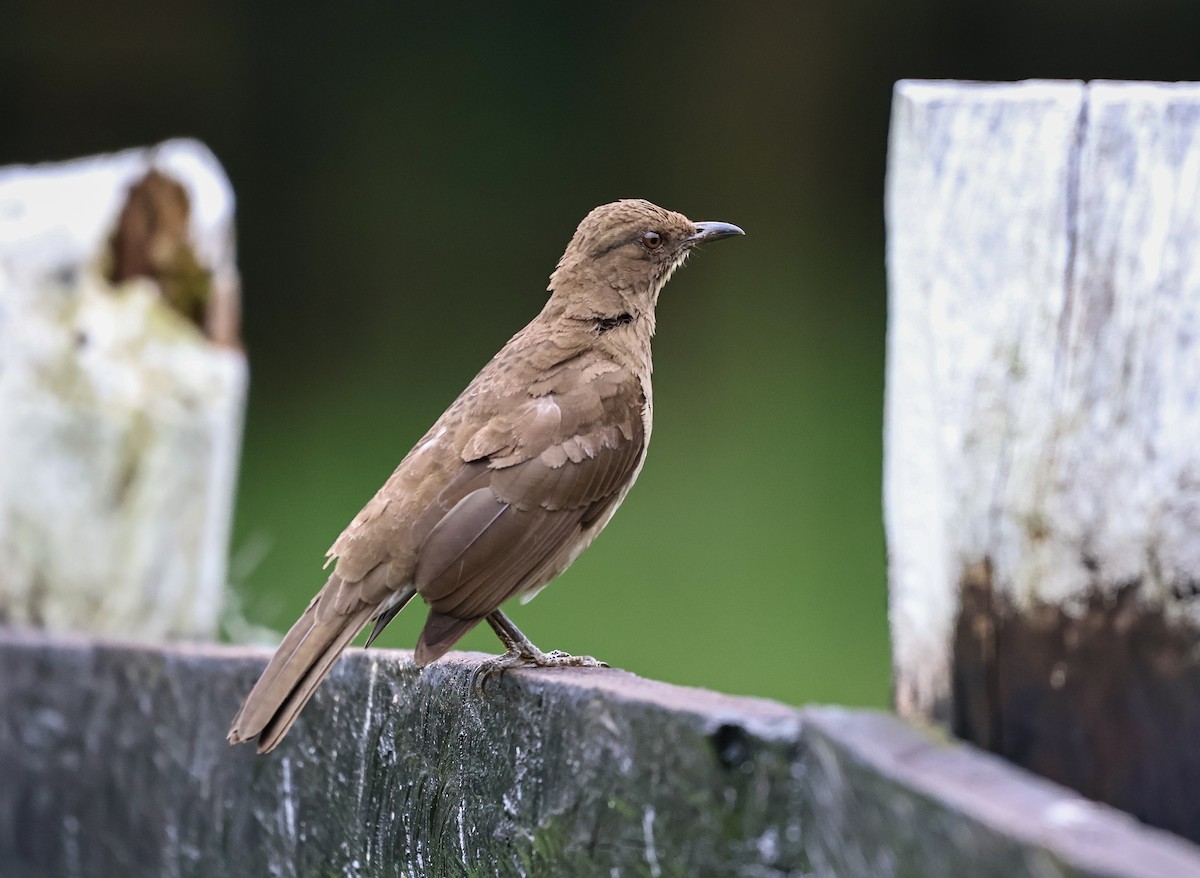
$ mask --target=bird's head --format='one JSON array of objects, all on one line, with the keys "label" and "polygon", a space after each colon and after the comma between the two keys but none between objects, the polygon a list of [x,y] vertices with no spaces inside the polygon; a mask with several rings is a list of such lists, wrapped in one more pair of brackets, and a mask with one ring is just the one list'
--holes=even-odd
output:
[{"label": "bird's head", "polygon": [[659,207],[642,199],[627,199],[594,208],[580,223],[550,279],[550,291],[571,300],[570,305],[593,310],[598,317],[615,308],[627,312],[652,314],[659,293],[671,275],[686,260],[695,245],[744,233],[739,227],[720,222],[693,222],[681,214]]}]

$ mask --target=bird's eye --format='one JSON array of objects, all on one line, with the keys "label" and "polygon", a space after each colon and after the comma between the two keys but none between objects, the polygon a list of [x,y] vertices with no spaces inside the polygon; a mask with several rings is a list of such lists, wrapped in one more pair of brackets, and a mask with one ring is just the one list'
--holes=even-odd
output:
[{"label": "bird's eye", "polygon": [[641,243],[646,249],[651,251],[656,250],[662,245],[662,237],[658,232],[652,231],[646,231],[641,238]]}]

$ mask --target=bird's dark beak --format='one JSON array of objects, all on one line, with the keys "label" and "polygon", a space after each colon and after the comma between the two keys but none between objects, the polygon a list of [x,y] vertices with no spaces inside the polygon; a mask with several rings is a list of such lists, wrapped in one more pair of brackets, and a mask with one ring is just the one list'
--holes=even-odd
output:
[{"label": "bird's dark beak", "polygon": [[691,245],[712,241],[734,236],[745,235],[744,231],[736,225],[722,222],[701,222],[695,224],[696,232],[686,240]]}]

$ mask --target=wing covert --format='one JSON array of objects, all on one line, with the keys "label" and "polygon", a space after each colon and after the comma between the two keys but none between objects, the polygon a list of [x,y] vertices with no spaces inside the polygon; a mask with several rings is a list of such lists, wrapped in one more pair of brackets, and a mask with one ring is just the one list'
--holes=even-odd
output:
[{"label": "wing covert", "polygon": [[573,372],[574,382],[523,402],[509,412],[497,415],[465,442],[462,458],[472,477],[457,479],[457,496],[438,496],[423,519],[437,517],[420,544],[414,585],[435,611],[463,619],[487,615],[515,593],[542,585],[560,571],[585,526],[596,518],[595,509],[606,506],[621,494],[636,472],[645,448],[644,398],[637,378],[598,368],[589,375],[586,370]]}]

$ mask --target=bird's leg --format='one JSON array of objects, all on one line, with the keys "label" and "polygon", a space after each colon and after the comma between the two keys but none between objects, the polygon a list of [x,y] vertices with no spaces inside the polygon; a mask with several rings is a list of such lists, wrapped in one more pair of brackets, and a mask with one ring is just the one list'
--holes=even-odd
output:
[{"label": "bird's leg", "polygon": [[474,673],[474,684],[476,689],[482,689],[490,679],[502,675],[506,670],[522,667],[550,668],[557,667],[595,667],[608,668],[607,664],[589,656],[575,656],[559,651],[543,652],[528,639],[502,611],[496,609],[485,618],[506,648],[505,654],[499,657],[483,661]]}]

